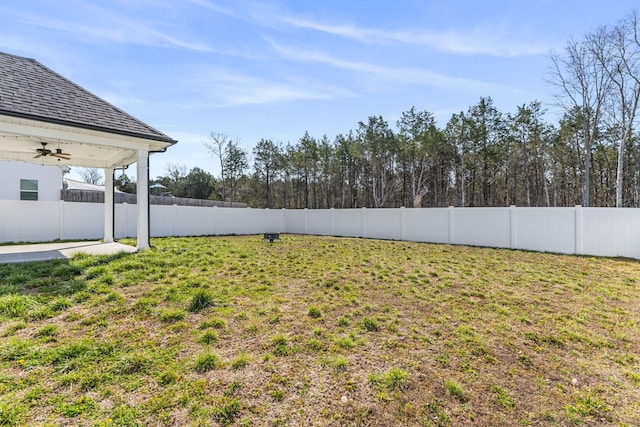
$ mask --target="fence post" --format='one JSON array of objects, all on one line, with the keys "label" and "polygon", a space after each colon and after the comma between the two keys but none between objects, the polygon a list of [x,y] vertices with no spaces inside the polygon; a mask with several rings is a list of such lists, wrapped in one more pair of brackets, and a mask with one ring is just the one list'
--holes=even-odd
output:
[{"label": "fence post", "polygon": [[304,234],[307,235],[308,233],[308,208],[304,208]]},{"label": "fence post", "polygon": [[365,238],[366,238],[367,234],[366,219],[366,207],[362,207],[363,218],[362,223],[363,224],[362,229],[362,237]]},{"label": "fence post", "polygon": [[283,207],[281,210],[281,217],[280,225],[281,233],[285,233],[287,232],[286,225],[286,208]]},{"label": "fence post", "polygon": [[213,235],[217,235],[217,220],[216,216],[218,207],[217,206],[213,206],[212,215],[212,233]]},{"label": "fence post", "polygon": [[173,236],[177,236],[178,218],[178,205],[174,202],[171,206],[172,219],[171,230],[171,235]]},{"label": "fence post", "polygon": [[575,254],[578,255],[582,254],[582,205],[576,205],[575,208]]},{"label": "fence post", "polygon": [[510,208],[510,248],[514,250],[517,246],[517,213],[515,205],[511,205]]},{"label": "fence post", "polygon": [[454,241],[454,207],[449,205],[448,210],[448,243],[453,245]]},{"label": "fence post", "polygon": [[335,208],[331,207],[333,208],[330,208],[330,213],[331,231],[330,235],[333,236],[335,236],[335,220],[334,216]]},{"label": "fence post", "polygon": [[250,231],[251,218],[252,212],[251,207],[247,207],[248,211],[247,212],[246,231],[246,234],[250,234],[251,229]]},{"label": "fence post", "polygon": [[404,206],[403,205],[400,209],[401,217],[401,240],[405,242],[406,232],[406,210]]},{"label": "fence post", "polygon": [[[635,240],[636,246],[635,251],[634,258],[639,259],[640,257],[640,239],[637,238],[633,240]],[[640,210],[638,209],[635,210],[635,215],[637,219],[638,228],[640,229],[640,216],[638,212]]]}]

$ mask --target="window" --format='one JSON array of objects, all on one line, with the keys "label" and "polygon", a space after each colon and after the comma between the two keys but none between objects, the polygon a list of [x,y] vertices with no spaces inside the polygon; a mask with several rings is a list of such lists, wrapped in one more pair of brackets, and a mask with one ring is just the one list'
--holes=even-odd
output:
[{"label": "window", "polygon": [[31,200],[38,201],[38,180],[26,179],[20,179],[20,200]]}]

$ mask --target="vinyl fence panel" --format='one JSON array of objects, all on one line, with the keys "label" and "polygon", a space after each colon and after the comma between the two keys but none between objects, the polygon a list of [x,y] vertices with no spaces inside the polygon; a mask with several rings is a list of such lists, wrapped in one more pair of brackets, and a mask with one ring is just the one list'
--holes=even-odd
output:
[{"label": "vinyl fence panel", "polygon": [[[559,253],[640,258],[640,209],[590,208],[521,208],[515,207],[493,208],[375,209],[353,209],[297,210],[203,207],[168,205],[151,205],[151,237],[168,236],[237,235],[258,234],[269,232],[360,237],[521,249]],[[102,203],[90,203],[0,200],[0,242],[35,242],[62,239],[100,239],[104,230],[104,212]],[[135,204],[115,204],[115,238],[136,237],[137,209]]]},{"label": "vinyl fence panel", "polygon": [[327,209],[317,210],[311,210],[307,209],[302,211],[305,216],[305,230],[303,234],[320,235],[333,235],[332,226],[332,210]]},{"label": "vinyl fence panel", "polygon": [[93,239],[102,239],[104,232],[104,204],[55,202],[61,206],[61,216],[60,220],[61,226],[60,239],[65,240],[71,240],[78,239],[82,240]]},{"label": "vinyl fence panel", "polygon": [[515,226],[513,232],[514,248],[536,251],[560,253],[576,253],[576,208],[517,208],[512,211],[515,217]]},{"label": "vinyl fence panel", "polygon": [[640,222],[639,209],[631,208],[581,208],[581,229],[582,235],[580,253],[584,254],[602,256],[619,256],[635,258],[640,258]]},{"label": "vinyl fence panel", "polygon": [[249,229],[249,224],[250,220],[249,215],[252,209],[241,208],[213,208],[214,212],[214,235],[230,235],[234,234],[239,235],[245,235],[250,234]]},{"label": "vinyl fence panel", "polygon": [[396,240],[401,240],[403,237],[403,222],[404,208],[399,209],[382,208],[378,209],[364,209],[364,237],[369,238]]},{"label": "vinyl fence panel", "polygon": [[404,216],[405,220],[404,231],[405,240],[421,242],[442,243],[451,243],[449,233],[449,228],[450,212],[454,208],[435,208],[431,209],[405,209]]},{"label": "vinyl fence panel", "polygon": [[459,244],[477,246],[484,246],[506,248],[511,248],[511,243],[510,232],[511,228],[509,208],[459,208],[453,210],[452,227],[452,244]]},{"label": "vinyl fence panel", "polygon": [[333,235],[347,237],[364,237],[365,232],[364,229],[364,217],[366,209],[336,209],[331,211],[333,218]]},{"label": "vinyl fence panel", "polygon": [[38,202],[30,201],[0,200],[0,242],[28,242],[51,241],[61,238],[61,208],[60,203],[43,201]]}]

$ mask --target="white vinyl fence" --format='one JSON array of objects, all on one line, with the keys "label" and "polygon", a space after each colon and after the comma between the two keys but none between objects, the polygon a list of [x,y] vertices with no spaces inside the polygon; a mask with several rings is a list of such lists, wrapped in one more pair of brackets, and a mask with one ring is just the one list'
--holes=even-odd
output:
[{"label": "white vinyl fence", "polygon": [[[151,236],[246,235],[270,232],[387,239],[519,249],[560,253],[627,257],[640,259],[640,209],[590,208],[526,208],[518,207],[496,208],[354,209],[301,210],[201,207],[151,205]],[[99,239],[103,237],[103,205],[91,203],[14,201],[0,200],[0,242],[29,242],[78,239]],[[134,237],[136,233],[136,205],[116,204],[115,209],[115,238]]]}]

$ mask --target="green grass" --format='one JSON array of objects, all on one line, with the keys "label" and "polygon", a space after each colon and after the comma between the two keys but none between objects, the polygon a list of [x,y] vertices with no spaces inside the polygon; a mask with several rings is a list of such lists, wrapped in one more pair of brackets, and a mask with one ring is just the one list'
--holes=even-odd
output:
[{"label": "green grass", "polygon": [[70,260],[0,266],[0,425],[317,425],[444,426],[467,425],[640,425],[640,404],[636,396],[640,385],[640,262],[632,260],[566,256],[515,251],[389,241],[286,235],[278,245],[263,244],[259,235],[237,237],[153,239],[154,248],[139,253],[106,257],[80,255]]},{"label": "green grass", "polygon": [[188,310],[191,312],[198,312],[203,310],[209,307],[214,305],[214,298],[212,294],[205,290],[196,290],[190,300]]},{"label": "green grass", "polygon": [[196,358],[194,365],[194,370],[199,373],[203,373],[219,368],[221,365],[220,357],[216,354],[210,353],[209,352],[205,353],[199,354]]},{"label": "green grass", "polygon": [[370,374],[369,379],[370,383],[376,386],[386,388],[391,391],[407,389],[409,376],[408,372],[400,368],[392,367],[387,371],[382,373]]},{"label": "green grass", "polygon": [[313,306],[308,309],[308,316],[315,319],[318,319],[322,317],[322,313],[320,309],[320,308]]},{"label": "green grass", "polygon": [[447,379],[449,380],[445,380],[444,385],[448,395],[462,402],[466,402],[468,400],[467,395],[463,388],[459,383],[454,380]]}]

